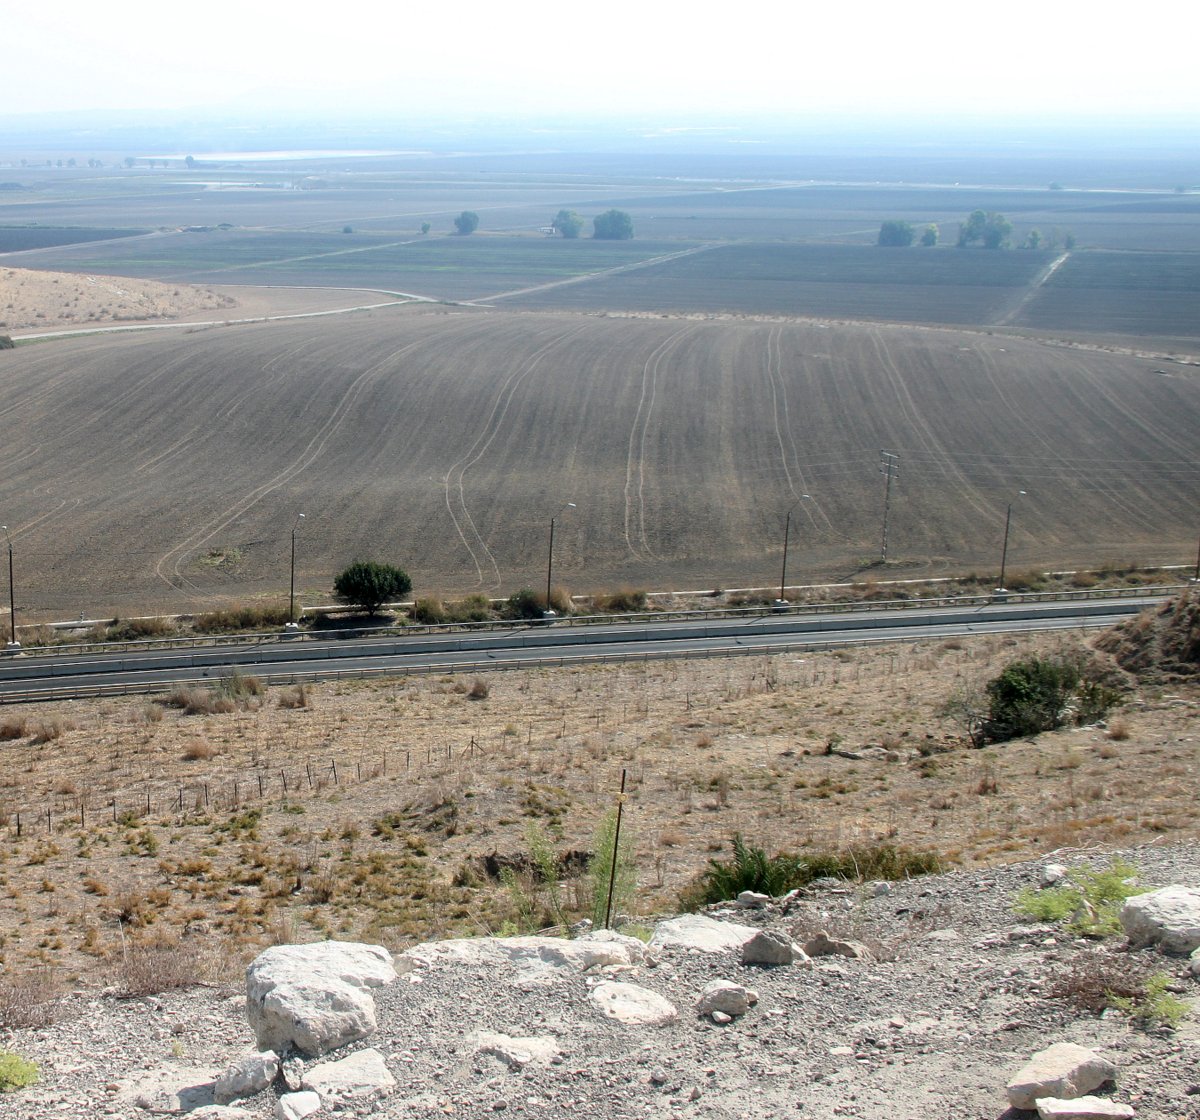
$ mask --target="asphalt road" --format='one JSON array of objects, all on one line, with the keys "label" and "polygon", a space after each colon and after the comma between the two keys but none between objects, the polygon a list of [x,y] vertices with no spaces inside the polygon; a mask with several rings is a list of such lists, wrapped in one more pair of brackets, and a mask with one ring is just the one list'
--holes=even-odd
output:
[{"label": "asphalt road", "polygon": [[1108,627],[1159,600],[1149,596],[1108,601],[979,605],[930,609],[863,611],[845,614],[794,614],[576,627],[565,625],[339,640],[291,639],[190,649],[128,650],[98,654],[19,655],[0,661],[0,702],[167,690],[181,682],[214,681],[236,669],[273,682],[405,672],[474,672],[545,665],[595,663],[635,659],[782,652],[844,645],[1050,629]]}]

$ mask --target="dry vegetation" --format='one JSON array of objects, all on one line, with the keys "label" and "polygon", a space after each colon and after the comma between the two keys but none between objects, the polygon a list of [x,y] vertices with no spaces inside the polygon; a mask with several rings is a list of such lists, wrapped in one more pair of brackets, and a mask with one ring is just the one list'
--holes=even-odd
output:
[{"label": "dry vegetation", "polygon": [[123,277],[35,271],[0,267],[0,333],[35,331],[171,319],[206,312],[225,314],[236,303],[232,297],[189,284],[177,285]]},{"label": "dry vegetation", "polygon": [[[0,864],[0,955],[10,972],[49,966],[57,976],[113,977],[133,992],[172,962],[171,947],[188,946],[183,982],[214,949],[229,958],[274,941],[334,935],[400,944],[436,935],[493,931],[520,917],[513,897],[487,875],[486,856],[528,861],[532,824],[561,852],[584,851],[627,770],[626,823],[636,837],[639,912],[668,911],[697,872],[738,833],[771,852],[884,840],[936,852],[962,865],[1012,860],[1064,846],[1127,844],[1196,831],[1196,686],[1136,692],[1107,727],[1075,728],[984,750],[967,749],[942,707],[955,688],[986,681],[1014,657],[1076,640],[996,637],[807,654],[516,673],[299,686],[262,692],[251,678],[226,681],[213,694],[10,708],[0,746],[4,848]],[[580,892],[568,881],[564,902],[575,914]],[[862,760],[830,752],[883,747]]]}]

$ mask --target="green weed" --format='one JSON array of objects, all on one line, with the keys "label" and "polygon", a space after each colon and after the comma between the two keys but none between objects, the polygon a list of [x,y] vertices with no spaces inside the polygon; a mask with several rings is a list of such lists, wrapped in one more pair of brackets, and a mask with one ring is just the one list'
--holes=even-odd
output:
[{"label": "green weed", "polygon": [[1018,894],[1013,909],[1019,915],[1041,921],[1063,925],[1067,930],[1082,936],[1101,938],[1121,934],[1119,911],[1125,900],[1145,891],[1133,883],[1138,869],[1126,861],[1115,859],[1108,867],[1096,870],[1086,865],[1068,873],[1069,884],[1040,890],[1025,888]]}]

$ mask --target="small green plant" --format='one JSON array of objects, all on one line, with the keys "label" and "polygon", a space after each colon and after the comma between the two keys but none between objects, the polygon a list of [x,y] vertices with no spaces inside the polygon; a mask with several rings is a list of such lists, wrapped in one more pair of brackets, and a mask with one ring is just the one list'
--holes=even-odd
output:
[{"label": "small green plant", "polygon": [[[622,828],[618,848],[617,839],[617,810],[612,808],[601,820],[593,837],[592,845],[593,855],[588,865],[586,881],[586,897],[591,903],[591,918],[595,929],[604,927],[607,914],[610,882],[612,886],[612,914],[628,911],[635,894],[637,882],[633,838],[627,826]],[[616,864],[614,876],[614,858]]]},{"label": "small green plant", "polygon": [[1024,888],[1013,903],[1016,914],[1037,920],[1063,925],[1067,930],[1082,936],[1101,938],[1121,933],[1119,911],[1126,899],[1143,892],[1144,888],[1135,885],[1137,867],[1123,860],[1115,858],[1107,868],[1097,869],[1085,865],[1068,873],[1068,884],[1040,890]]},{"label": "small green plant", "polygon": [[1081,725],[1103,718],[1120,700],[1120,694],[1095,676],[1095,671],[1081,655],[1064,654],[1056,657],[1031,657],[1012,662],[986,686],[988,708],[986,717],[979,726],[979,734],[989,742],[1002,742],[1059,728],[1069,721]]},{"label": "small green plant", "polygon": [[0,1051],[0,1092],[12,1092],[35,1084],[39,1078],[39,1070],[35,1063],[9,1051]]},{"label": "small green plant", "polygon": [[1165,972],[1155,972],[1146,979],[1143,992],[1139,995],[1126,996],[1110,995],[1110,1005],[1128,1015],[1140,1026],[1164,1025],[1175,1029],[1189,1011],[1188,1004],[1172,995],[1168,990],[1171,979]]}]

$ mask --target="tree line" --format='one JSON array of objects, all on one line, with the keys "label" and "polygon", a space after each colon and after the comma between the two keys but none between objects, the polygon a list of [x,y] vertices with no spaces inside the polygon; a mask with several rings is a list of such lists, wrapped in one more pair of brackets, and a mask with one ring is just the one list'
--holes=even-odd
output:
[{"label": "tree line", "polygon": [[[971,212],[965,221],[959,223],[956,244],[959,249],[978,244],[987,249],[1001,249],[1009,246],[1014,227],[1003,213],[978,209]],[[884,247],[909,247],[917,240],[921,247],[933,247],[939,243],[939,230],[936,224],[926,225],[918,240],[914,224],[904,220],[890,219],[881,223],[877,244]],[[1021,243],[1020,248],[1035,250],[1039,249],[1054,250],[1061,243],[1066,250],[1075,249],[1075,237],[1069,230],[1063,235],[1056,229],[1046,236],[1036,228],[1029,231]]]}]

